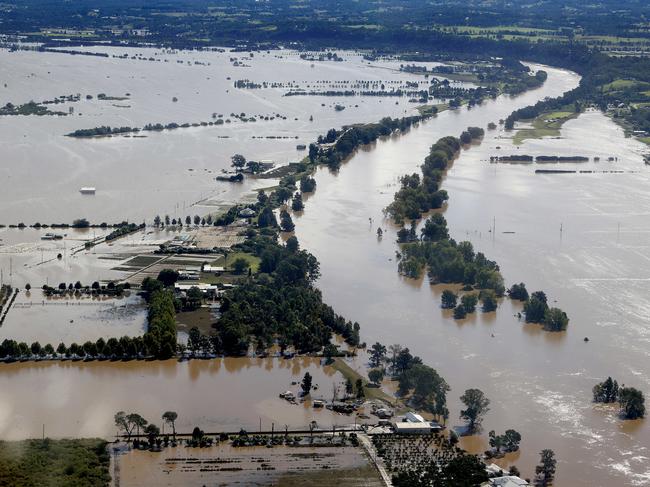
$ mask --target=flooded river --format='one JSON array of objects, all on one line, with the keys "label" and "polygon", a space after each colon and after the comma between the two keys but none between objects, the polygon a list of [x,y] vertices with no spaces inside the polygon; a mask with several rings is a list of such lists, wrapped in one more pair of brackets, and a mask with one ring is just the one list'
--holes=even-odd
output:
[{"label": "flooded river", "polygon": [[[591,386],[609,376],[648,392],[650,383],[650,292],[647,174],[636,142],[623,139],[621,130],[599,113],[587,113],[567,123],[559,140],[527,141],[517,150],[502,131],[489,131],[481,144],[463,152],[448,173],[444,186],[451,196],[445,213],[453,238],[471,240],[477,250],[498,261],[508,284],[525,281],[530,291],[542,289],[572,318],[567,333],[550,334],[516,320],[520,306],[504,300],[495,314],[477,315],[458,324],[439,308],[441,288],[399,277],[395,260],[395,228],[383,218],[382,209],[391,201],[401,175],[418,170],[431,144],[443,135],[457,135],[468,126],[484,126],[544,97],[558,95],[578,85],[577,75],[548,67],[549,79],[543,87],[514,98],[504,96],[472,109],[444,113],[402,136],[378,142],[361,150],[335,174],[323,168],[317,172],[317,191],[305,199],[305,213],[293,217],[301,244],[321,260],[320,286],[326,301],[347,318],[361,322],[363,340],[403,344],[441,372],[453,389],[449,396],[452,426],[458,424],[459,396],[468,387],[480,387],[492,401],[484,431],[515,428],[524,436],[517,463],[524,476],[532,476],[541,448],[553,448],[559,461],[556,485],[650,485],[650,428],[647,421],[621,422],[612,410],[591,404]],[[165,409],[179,411],[178,430],[200,425],[205,431],[258,426],[258,422],[303,426],[313,417],[308,407],[287,405],[276,396],[309,370],[325,392],[341,377],[311,362],[228,359],[215,361],[106,363],[23,363],[4,365],[0,374],[0,437],[8,439],[40,435],[43,423],[49,436],[109,436],[115,433],[111,417],[118,410],[136,411],[154,421]],[[1,143],[21,170],[3,174],[9,191],[2,194],[2,219],[46,219],[147,217],[156,209],[172,213],[213,191],[215,206],[232,197],[218,194],[211,177],[190,169],[219,171],[253,131],[219,148],[220,140],[210,128],[151,135],[146,139],[69,140],[59,136],[69,129],[100,125],[83,118],[83,122],[66,117],[55,133],[52,119],[38,119],[29,133],[23,120],[0,126]],[[534,165],[495,165],[488,162],[490,156],[518,153],[599,156],[603,162],[582,164],[579,169],[634,171],[618,174],[537,175]],[[86,87],[73,88],[74,82],[53,91],[133,92],[133,103],[158,93],[165,102],[175,93],[150,84],[152,76],[138,84],[130,80],[130,67],[120,67],[123,85],[104,84],[105,74],[98,68]],[[297,142],[309,142],[322,128],[403,113],[400,105],[383,112],[375,105],[366,112],[322,110],[329,117],[316,129],[304,129],[298,141],[273,142],[277,157],[291,158]],[[303,121],[308,114],[298,101],[285,106],[285,99],[263,102],[246,91],[246,111],[282,111]],[[78,186],[96,183],[88,176],[100,171],[110,197],[75,208]],[[124,123],[172,122],[181,112],[161,110],[124,118]],[[25,148],[40,138],[53,140],[41,154],[24,153],[9,140],[25,140]],[[47,169],[31,191],[18,192],[36,166]],[[62,56],[51,61],[72,74],[80,57]],[[479,451],[487,448],[487,434],[463,440],[466,447]],[[217,94],[200,119],[215,111],[230,113],[244,102],[219,109]],[[42,69],[29,52],[19,73]],[[321,411],[323,425],[350,420]],[[196,109],[206,98],[185,93],[177,106],[189,97]],[[244,155],[263,158],[267,147],[261,144]],[[157,177],[141,192],[155,161]],[[110,111],[112,125],[121,119],[115,108],[95,108]],[[272,73],[279,75],[272,58],[261,60]],[[158,77],[166,76],[169,66],[154,64]],[[49,203],[60,194],[64,214]],[[386,231],[382,240],[375,237],[378,224]],[[349,69],[345,64],[312,69]],[[188,88],[205,94],[208,85]],[[25,101],[32,96],[26,87],[21,101]],[[45,64],[38,76],[45,77],[49,68]],[[293,133],[295,126],[275,127]],[[136,206],[145,194],[148,204]],[[211,75],[202,72],[196,83]]]},{"label": "flooded river", "polygon": [[[395,137],[360,152],[336,174],[321,169],[317,175],[318,191],[306,201],[304,214],[294,219],[301,244],[315,253],[321,263],[322,277],[318,284],[326,299],[340,313],[361,323],[363,338],[370,342],[401,343],[440,371],[451,386],[451,425],[459,425],[460,396],[466,388],[480,387],[492,402],[485,421],[483,436],[464,439],[465,446],[479,452],[487,448],[487,431],[514,428],[524,436],[516,463],[525,476],[532,476],[542,448],[553,448],[558,459],[557,485],[650,485],[650,427],[647,421],[620,421],[613,409],[591,404],[591,387],[609,375],[647,392],[650,384],[650,263],[647,255],[650,242],[646,218],[650,209],[648,172],[639,153],[644,149],[638,142],[623,138],[623,131],[600,113],[589,112],[566,124],[561,139],[527,141],[517,150],[501,131],[488,132],[482,144],[463,151],[442,184],[451,197],[445,212],[453,238],[471,241],[475,248],[498,262],[508,285],[524,280],[530,291],[541,289],[572,319],[566,333],[551,334],[516,320],[521,306],[504,299],[496,314],[477,315],[458,323],[440,309],[441,287],[431,287],[426,280],[406,280],[397,275],[395,229],[381,212],[392,200],[400,175],[417,171],[431,144],[444,135],[457,135],[469,125],[483,126],[508,115],[513,109],[572,88],[579,80],[572,74],[549,68],[549,81],[540,89],[510,100],[505,97],[470,111],[446,112],[402,137]],[[489,156],[514,154],[599,156],[602,162],[561,165],[562,169],[593,170],[595,174],[535,175],[535,169],[558,166],[489,164]],[[377,240],[376,226],[385,229],[383,239]],[[612,170],[627,171],[622,174],[603,173]]]}]

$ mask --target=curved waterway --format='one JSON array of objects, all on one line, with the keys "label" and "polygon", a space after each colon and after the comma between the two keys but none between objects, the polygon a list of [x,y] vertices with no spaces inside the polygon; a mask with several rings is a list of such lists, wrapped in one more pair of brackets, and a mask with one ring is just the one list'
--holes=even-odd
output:
[{"label": "curved waterway", "polygon": [[[492,401],[482,436],[464,439],[464,446],[479,451],[487,448],[487,431],[514,428],[523,433],[522,450],[514,459],[524,476],[532,476],[541,448],[553,448],[559,461],[556,485],[641,485],[650,482],[649,422],[621,422],[611,409],[595,407],[590,401],[592,385],[610,375],[627,384],[648,391],[650,262],[647,258],[648,177],[636,144],[623,138],[622,131],[599,113],[588,113],[566,124],[560,140],[526,141],[520,149],[513,148],[500,130],[487,133],[483,143],[464,151],[449,171],[443,187],[450,192],[449,206],[445,211],[453,238],[471,240],[476,248],[499,262],[507,283],[526,281],[530,290],[542,289],[572,317],[567,333],[550,334],[516,320],[520,307],[505,299],[496,314],[478,315],[457,323],[439,309],[441,288],[398,277],[395,259],[395,229],[383,217],[382,210],[391,200],[401,174],[417,171],[431,144],[443,135],[457,135],[469,125],[484,126],[507,116],[511,111],[573,88],[580,79],[573,73],[546,67],[550,77],[543,87],[517,97],[502,97],[471,109],[444,113],[402,136],[389,138],[361,150],[335,174],[323,168],[316,173],[318,189],[306,199],[306,212],[294,216],[301,245],[318,256],[323,276],[318,284],[327,302],[346,318],[360,321],[365,342],[402,343],[439,370],[453,388],[449,396],[452,426],[458,425],[459,396],[468,387],[480,387]],[[155,422],[166,409],[179,411],[179,431],[198,425],[206,431],[245,427],[252,431],[262,423],[302,427],[315,416],[324,427],[351,421],[326,411],[314,412],[308,404],[291,406],[276,397],[309,370],[326,398],[341,376],[308,360],[228,359],[214,361],[168,362],[19,363],[4,365],[0,377],[0,436],[5,439],[39,436],[44,423],[47,436],[110,436],[116,432],[111,419],[117,410],[134,411]],[[579,154],[619,157],[615,163],[591,163],[582,167],[600,171],[618,169],[632,172],[541,176],[534,174],[535,166],[490,165],[488,156],[518,152],[537,154]],[[377,225],[385,229],[383,240],[376,240]],[[496,234],[488,233],[496,219]]]},{"label": "curved waterway", "polygon": [[[502,97],[469,111],[445,112],[401,137],[394,137],[360,151],[335,174],[323,168],[316,174],[317,191],[306,200],[304,215],[295,218],[297,235],[303,247],[313,252],[321,263],[322,277],[318,283],[326,301],[345,317],[362,323],[362,338],[369,343],[402,344],[438,370],[450,384],[450,426],[459,425],[460,396],[466,388],[479,387],[492,400],[482,435],[463,439],[464,447],[478,452],[487,449],[487,431],[514,428],[523,435],[521,451],[512,458],[526,478],[532,476],[542,448],[553,448],[558,460],[557,485],[646,485],[650,483],[650,428],[647,421],[620,421],[614,409],[591,404],[591,387],[609,375],[647,392],[649,383],[650,328],[647,319],[650,308],[647,217],[649,204],[647,171],[640,155],[640,143],[624,138],[622,130],[601,114],[589,111],[564,126],[561,139],[532,140],[515,149],[504,131],[488,131],[482,143],[463,151],[449,171],[443,185],[451,197],[445,212],[453,239],[471,241],[474,247],[499,263],[507,283],[526,281],[529,291],[543,289],[554,304],[566,310],[571,319],[568,332],[552,334],[517,320],[520,305],[504,299],[496,313],[478,314],[458,323],[440,309],[441,286],[430,286],[426,279],[415,281],[399,277],[395,258],[397,229],[381,214],[398,188],[399,175],[417,172],[431,144],[444,135],[458,136],[467,126],[483,126],[544,97],[556,96],[576,86],[579,79],[574,73],[545,67],[550,74],[544,87],[514,98]],[[515,153],[599,156],[602,162],[613,156],[616,161],[562,165],[562,169],[593,170],[590,174],[535,175],[536,165],[490,165],[489,156]],[[378,225],[385,229],[382,240],[375,235]]]}]

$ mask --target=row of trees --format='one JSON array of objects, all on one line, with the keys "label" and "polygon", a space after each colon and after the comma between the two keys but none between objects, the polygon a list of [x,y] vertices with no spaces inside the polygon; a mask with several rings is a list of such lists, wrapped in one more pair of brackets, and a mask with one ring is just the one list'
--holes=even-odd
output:
[{"label": "row of trees", "polygon": [[[114,416],[114,421],[115,425],[126,437],[126,441],[130,441],[132,435],[146,434],[149,438],[149,442],[152,447],[160,432],[160,428],[147,420],[138,413],[130,413],[128,414],[123,411],[119,411]],[[178,415],[175,411],[167,411],[162,414],[161,418],[164,423],[170,425],[172,429],[173,440],[176,441],[176,434],[175,425]]]},{"label": "row of trees", "polygon": [[463,294],[460,298],[460,303],[458,303],[458,295],[450,290],[444,290],[441,296],[441,307],[444,309],[454,309],[454,319],[464,319],[467,315],[475,312],[478,301],[482,299],[482,308],[483,312],[495,311],[497,305],[496,296],[492,290],[485,290],[478,294],[474,293],[469,293]]},{"label": "row of trees", "polygon": [[400,179],[401,185],[400,189],[394,196],[394,201],[384,210],[396,223],[403,224],[407,219],[414,220],[421,218],[422,214],[434,209],[440,208],[448,198],[446,191],[439,189],[443,174],[451,161],[456,158],[461,148],[461,142],[457,137],[448,136],[440,139],[431,146],[429,153],[421,166],[422,176],[416,173],[404,176]]},{"label": "row of trees", "polygon": [[[91,285],[85,285],[78,281],[74,283],[75,284],[62,282],[56,288],[48,285],[43,285],[42,290],[46,296],[70,294],[78,295],[82,294],[104,295],[121,296],[125,290],[131,289],[130,283],[116,283],[112,281],[109,282],[105,285],[101,285],[98,281],[94,281]],[[31,290],[31,286],[28,282],[25,287],[27,291]]]},{"label": "row of trees", "polygon": [[176,327],[176,309],[173,291],[167,289],[161,281],[149,278],[145,278],[142,284],[142,288],[145,293],[145,297],[148,305],[148,327],[143,337],[144,342],[150,354],[160,359],[166,359],[175,355],[177,350]]},{"label": "row of trees", "polygon": [[11,360],[40,359],[48,358],[53,359],[124,359],[143,358],[155,356],[159,349],[158,345],[150,348],[143,337],[132,337],[124,336],[118,339],[114,337],[108,339],[100,338],[94,342],[89,340],[82,344],[73,343],[68,346],[60,342],[56,349],[50,344],[42,345],[37,341],[29,345],[24,342],[18,342],[6,338],[0,345],[0,359]]},{"label": "row of trees", "polygon": [[379,122],[345,127],[341,130],[330,129],[325,136],[319,136],[318,145],[310,144],[308,156],[311,162],[317,164],[325,164],[334,169],[338,168],[343,161],[351,155],[354,150],[360,146],[373,142],[382,136],[387,136],[398,130],[405,131],[418,122],[434,114],[433,112],[421,115],[393,119],[389,117],[382,118]]},{"label": "row of trees", "polygon": [[632,387],[619,386],[617,381],[609,377],[606,380],[595,385],[592,390],[594,402],[603,403],[613,403],[618,402],[620,406],[620,413],[623,418],[628,419],[636,419],[645,417],[645,399],[642,392]]},{"label": "row of trees", "polygon": [[[175,225],[183,226],[183,221],[180,217],[178,218],[172,218],[168,215],[166,215],[162,218],[158,215],[156,215],[153,220],[154,227],[177,226]],[[211,214],[209,214],[205,217],[201,217],[198,215],[194,215],[194,217],[187,215],[184,220],[186,226],[192,225],[192,222],[196,226],[212,225],[215,222]]]}]

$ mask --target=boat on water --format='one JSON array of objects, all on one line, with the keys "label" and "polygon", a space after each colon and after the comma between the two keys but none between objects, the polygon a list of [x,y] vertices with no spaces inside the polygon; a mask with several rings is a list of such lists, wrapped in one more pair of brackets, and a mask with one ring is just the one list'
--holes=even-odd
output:
[{"label": "boat on water", "polygon": [[51,233],[47,233],[41,236],[41,240],[59,240],[63,239],[63,236],[58,234]]},{"label": "boat on water", "polygon": [[80,189],[80,193],[83,194],[90,195],[94,195],[96,192],[96,188],[94,187],[83,187]]}]

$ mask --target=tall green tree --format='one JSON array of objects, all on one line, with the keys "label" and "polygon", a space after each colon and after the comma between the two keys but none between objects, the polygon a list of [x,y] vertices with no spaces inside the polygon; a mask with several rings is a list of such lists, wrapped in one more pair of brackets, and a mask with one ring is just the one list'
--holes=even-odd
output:
[{"label": "tall green tree", "polygon": [[175,421],[177,420],[178,416],[177,412],[171,411],[166,411],[162,416],[162,420],[168,424],[171,425],[173,434],[173,438],[175,441]]},{"label": "tall green tree", "polygon": [[301,387],[304,395],[308,395],[310,393],[312,386],[312,377],[310,373],[306,372],[301,383]]},{"label": "tall green tree", "polygon": [[556,471],[557,459],[556,461],[554,451],[549,449],[545,449],[540,452],[540,464],[536,466],[537,484],[543,487],[545,487],[553,483]]},{"label": "tall green tree", "polygon": [[473,433],[480,429],[480,426],[485,415],[489,410],[490,401],[481,390],[473,388],[474,389],[467,389],[460,399],[466,407],[466,409],[460,411],[460,418],[466,420],[469,434]]}]

